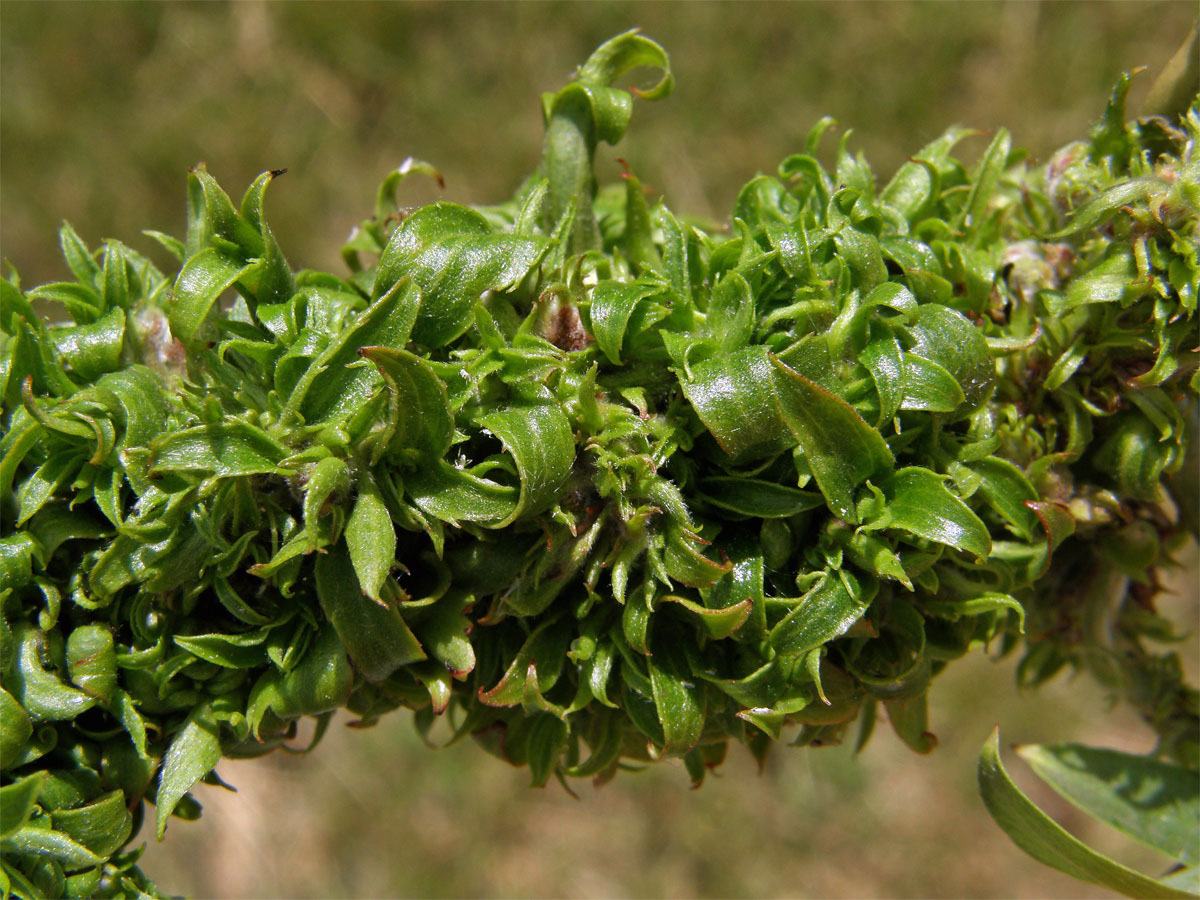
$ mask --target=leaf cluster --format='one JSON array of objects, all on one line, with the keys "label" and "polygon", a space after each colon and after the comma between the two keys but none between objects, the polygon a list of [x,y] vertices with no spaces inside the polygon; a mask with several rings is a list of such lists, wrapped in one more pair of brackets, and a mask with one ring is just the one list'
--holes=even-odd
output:
[{"label": "leaf cluster", "polygon": [[[190,793],[223,759],[293,749],[301,719],[317,718],[316,740],[339,708],[367,723],[406,707],[424,735],[470,736],[546,784],[679,757],[697,785],[736,740],[761,759],[791,726],[798,746],[867,740],[881,712],[914,751],[931,751],[926,689],[947,663],[982,645],[1022,654],[1021,682],[1037,685],[1064,667],[1087,668],[1140,708],[1161,736],[1161,752],[1196,767],[1197,693],[1183,682],[1177,657],[1144,646],[1172,634],[1153,606],[1157,569],[1195,518],[1194,497],[1172,497],[1166,480],[1183,466],[1197,390],[1198,116],[1125,122],[1123,79],[1092,136],[1034,168],[1001,130],[972,165],[954,155],[971,132],[955,127],[919,151],[883,186],[844,134],[828,167],[818,154],[829,120],[815,127],[804,150],[742,188],[727,229],[687,219],[648,199],[635,174],[599,190],[590,172],[597,147],[621,138],[635,102],[670,92],[669,59],[658,45],[632,32],[604,44],[559,93],[547,95],[544,163],[508,203],[477,209],[443,201],[413,211],[395,206],[403,179],[437,172],[411,160],[384,179],[374,212],[345,244],[346,275],[290,268],[265,219],[264,194],[279,172],[264,173],[236,204],[201,166],[188,174],[186,236],[151,235],[179,261],[170,274],[116,240],[91,251],[67,224],[59,236],[74,280],[22,290],[14,273],[1,287],[0,568],[4,887],[20,896],[135,896],[152,890],[123,849],[153,803],[156,833],[200,810]],[[613,83],[639,65],[662,73],[653,88],[625,91]],[[43,313],[48,301],[68,315],[64,325]]]}]

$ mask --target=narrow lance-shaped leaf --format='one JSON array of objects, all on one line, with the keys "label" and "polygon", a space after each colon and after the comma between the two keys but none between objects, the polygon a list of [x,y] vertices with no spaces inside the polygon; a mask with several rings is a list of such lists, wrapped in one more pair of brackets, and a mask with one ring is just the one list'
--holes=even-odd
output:
[{"label": "narrow lance-shaped leaf", "polygon": [[272,711],[280,718],[287,719],[305,715],[317,715],[337,709],[346,703],[355,679],[345,648],[337,631],[331,624],[325,624],[308,647],[302,659],[286,673],[275,667],[268,669],[258,680],[250,692],[246,713],[247,725],[256,737],[261,723],[267,711]]},{"label": "narrow lance-shaped leaf", "polygon": [[570,425],[561,407],[546,389],[538,387],[518,390],[513,401],[507,408],[480,417],[479,422],[499,439],[512,457],[520,477],[520,493],[516,509],[493,527],[504,527],[521,516],[535,515],[549,507],[569,474],[575,457],[574,436]]},{"label": "narrow lance-shaped leaf", "polygon": [[359,348],[365,346],[400,347],[408,341],[417,312],[417,299],[409,281],[401,278],[353,320],[352,324],[341,329],[310,364],[292,388],[287,404],[289,409],[298,410],[309,424],[342,420],[359,410],[380,384],[380,374],[359,356]]},{"label": "narrow lance-shaped leaf", "polygon": [[[14,697],[5,688],[0,688],[0,768],[7,770],[12,767],[20,756],[26,743],[32,735],[33,729],[28,715]],[[0,804],[0,816],[3,816],[3,804]]]},{"label": "narrow lance-shaped leaf", "polygon": [[982,749],[979,759],[978,776],[981,795],[991,816],[1017,846],[1037,860],[1071,876],[1134,898],[1167,898],[1171,900],[1186,900],[1197,895],[1170,886],[1126,867],[1096,852],[1068,833],[1031,802],[1011,780],[1000,758],[998,727]]},{"label": "narrow lance-shaped leaf", "polygon": [[432,466],[418,470],[407,478],[405,486],[406,494],[419,509],[441,521],[453,524],[463,521],[476,522],[487,526],[498,527],[496,523],[512,520],[520,509],[518,489],[478,476],[441,459]]},{"label": "narrow lance-shaped leaf", "polygon": [[58,831],[31,825],[26,825],[9,837],[0,839],[0,849],[9,857],[23,856],[39,858],[48,858],[59,863],[68,870],[78,870],[100,865],[104,860],[87,848]]},{"label": "narrow lance-shaped leaf", "polygon": [[174,432],[151,444],[151,472],[202,472],[224,477],[275,473],[279,471],[278,463],[288,455],[286,449],[261,429],[246,422],[223,422]]},{"label": "narrow lance-shaped leaf", "polygon": [[965,402],[965,394],[956,379],[941,365],[912,353],[903,353],[903,384],[904,398],[901,405],[901,409],[948,413],[953,412]]},{"label": "narrow lance-shaped leaf", "polygon": [[982,559],[991,553],[991,538],[986,526],[970,508],[947,488],[942,477],[927,469],[916,467],[910,467],[898,471],[879,484],[887,500],[884,517],[885,527],[897,528],[959,550],[965,550]]},{"label": "narrow lance-shaped leaf", "polygon": [[621,365],[623,361],[621,351],[627,328],[638,304],[648,298],[664,292],[662,282],[640,280],[632,283],[605,281],[595,287],[589,307],[589,320],[592,334],[601,350],[613,365]]},{"label": "narrow lance-shaped leaf", "polygon": [[974,407],[989,394],[995,379],[995,367],[982,331],[956,310],[932,302],[918,306],[917,321],[908,328],[908,336],[914,341],[908,349],[914,354],[941,366],[960,385],[966,405]]},{"label": "narrow lance-shaped leaf", "polygon": [[70,676],[73,683],[85,692],[107,705],[117,687],[117,663],[112,632],[105,626],[98,624],[86,624],[73,629],[67,641],[67,659]]},{"label": "narrow lance-shaped leaf", "polygon": [[705,715],[703,695],[688,671],[681,643],[675,640],[656,640],[653,654],[647,661],[654,702],[665,741],[662,751],[664,756],[680,756],[691,750],[699,740],[704,727]]},{"label": "narrow lance-shaped leaf", "polygon": [[392,450],[411,448],[426,458],[441,458],[450,446],[454,432],[454,423],[445,385],[426,361],[405,350],[382,347],[363,347],[358,352],[376,364],[388,387],[390,426],[394,429],[389,446]]},{"label": "narrow lance-shaped leaf", "polygon": [[424,208],[411,216],[394,233],[382,255],[376,277],[375,296],[379,297],[402,278],[407,277],[420,289],[420,303],[412,333],[413,340],[431,347],[439,347],[461,336],[473,323],[470,308],[485,290],[506,290],[521,281],[541,256],[545,245],[543,239],[493,233],[483,216],[473,210],[455,204],[440,203]]},{"label": "narrow lance-shaped leaf", "polygon": [[8,837],[21,828],[36,810],[36,801],[45,781],[46,772],[37,772],[22,778],[0,789],[0,838]]},{"label": "narrow lance-shaped leaf", "polygon": [[822,575],[821,579],[770,632],[770,643],[779,654],[801,656],[843,634],[864,614],[869,604],[869,597],[861,584],[845,570],[829,570]]},{"label": "narrow lance-shaped leaf", "polygon": [[126,807],[125,797],[121,790],[114,790],[87,804],[71,809],[54,811],[51,818],[55,829],[102,857],[109,857],[122,847],[129,838],[132,830],[132,818]]},{"label": "narrow lance-shaped leaf", "polygon": [[365,470],[359,475],[358,494],[345,528],[345,541],[355,573],[364,593],[377,603],[381,603],[380,590],[395,564],[396,534],[391,518],[373,479]]},{"label": "narrow lance-shaped leaf", "polygon": [[213,306],[224,292],[257,268],[258,262],[245,263],[225,255],[215,247],[209,247],[188,258],[177,276],[171,295],[172,300],[169,310],[171,333],[188,347],[195,345],[201,329]]},{"label": "narrow lance-shaped leaf", "polygon": [[96,704],[97,698],[81,690],[68,686],[54,674],[43,667],[43,654],[45,650],[45,635],[31,624],[21,623],[13,631],[16,644],[14,657],[7,662],[12,667],[5,677],[13,695],[33,721],[69,721]]},{"label": "narrow lance-shaped leaf", "polygon": [[848,403],[786,366],[777,359],[772,359],[783,417],[796,439],[831,510],[846,521],[857,523],[859,519],[854,500],[856,488],[868,479],[889,472],[894,463],[893,455],[879,432],[866,423]]},{"label": "narrow lance-shaped leaf", "polygon": [[1017,752],[1042,779],[1076,807],[1116,828],[1132,838],[1189,866],[1200,864],[1200,849],[1195,838],[1200,832],[1200,773],[1169,762],[1106,748],[1097,748],[1074,744],[1022,745]]},{"label": "narrow lance-shaped leaf", "polygon": [[168,819],[185,794],[217,765],[222,755],[217,723],[213,715],[211,704],[199,704],[190,712],[184,725],[173,737],[164,757],[156,799],[156,837],[161,840],[166,830]]},{"label": "narrow lance-shaped leaf", "polygon": [[700,495],[705,501],[724,510],[745,516],[761,518],[785,518],[822,506],[824,501],[820,494],[765,480],[731,476],[719,476],[704,480],[698,487]]},{"label": "narrow lance-shaped leaf", "polygon": [[707,315],[708,330],[716,340],[720,352],[726,353],[739,349],[747,344],[753,335],[755,323],[755,301],[746,279],[737,270],[726,274],[714,288]]},{"label": "narrow lance-shaped leaf", "polygon": [[774,454],[795,444],[795,439],[781,416],[776,398],[772,365],[766,347],[748,347],[692,366],[690,379],[681,379],[683,392],[704,424],[724,451],[736,459],[752,459]]},{"label": "narrow lance-shaped leaf", "polygon": [[403,665],[427,658],[419,643],[394,607],[381,605],[367,598],[361,588],[348,551],[340,545],[318,556],[315,566],[316,585],[322,611],[334,626],[356,667],[369,682],[381,682]]},{"label": "narrow lance-shaped leaf", "polygon": [[1000,128],[988,147],[978,165],[964,211],[961,223],[970,233],[978,229],[982,221],[989,202],[1000,178],[1004,171],[1011,146],[1011,137],[1007,129]]}]

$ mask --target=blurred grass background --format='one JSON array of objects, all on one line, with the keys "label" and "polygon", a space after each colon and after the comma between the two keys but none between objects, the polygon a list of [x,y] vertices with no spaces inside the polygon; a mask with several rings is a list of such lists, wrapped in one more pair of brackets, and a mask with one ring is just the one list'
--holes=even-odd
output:
[{"label": "blurred grass background", "polygon": [[261,170],[290,169],[268,198],[270,219],[292,264],[341,270],[337,249],[353,224],[369,212],[378,180],[408,155],[430,160],[447,176],[447,198],[466,203],[502,200],[537,163],[541,145],[540,92],[557,89],[597,43],[636,25],[670,50],[678,82],[672,98],[637,105],[631,130],[620,150],[647,184],[665,194],[674,210],[724,218],[741,184],[800,148],[810,126],[825,114],[856,130],[853,146],[864,150],[883,177],[952,122],[989,130],[1005,124],[1039,158],[1085,131],[1121,70],[1150,66],[1135,85],[1135,101],[1176,47],[1197,12],[1194,2],[736,3],[154,3],[4,0],[0,6],[3,77],[0,81],[0,248],[28,285],[64,276],[55,253],[55,228],[66,217],[89,242],[113,236],[145,249],[141,228],[182,231],[185,169],[202,160],[236,198]]},{"label": "blurred grass background", "polygon": [[[1120,70],[1149,66],[1134,88],[1135,105],[1196,16],[1195,2],[819,3],[96,3],[5,0],[0,5],[0,251],[28,285],[65,277],[54,230],[65,217],[92,243],[110,236],[157,255],[141,228],[182,232],[185,169],[203,159],[235,198],[260,170],[289,168],[268,199],[271,222],[293,266],[342,270],[337,247],[370,208],[378,180],[409,154],[432,161],[446,175],[448,200],[486,203],[503,198],[537,163],[541,144],[540,91],[556,89],[595,45],[636,24],[671,52],[678,88],[667,102],[637,105],[630,133],[616,154],[602,149],[602,174],[614,175],[618,153],[679,212],[724,218],[741,183],[799,148],[811,124],[827,113],[846,125],[882,177],[952,122],[990,130],[1005,124],[1038,159],[1086,132]],[[149,848],[144,866],[168,890],[198,897],[550,896],[707,897],[1078,897],[1107,895],[1037,866],[1012,847],[987,818],[975,794],[973,757],[996,722],[1008,741],[1075,740],[1145,751],[1153,739],[1127,710],[1115,710],[1088,680],[1061,680],[1034,697],[1015,693],[1011,663],[997,665],[979,656],[952,666],[932,691],[932,725],[942,744],[931,757],[915,757],[883,728],[857,761],[845,748],[777,751],[760,776],[748,754],[735,750],[720,775],[693,794],[682,769],[667,764],[573,799],[556,786],[530,791],[526,775],[464,743],[436,753],[421,747],[403,713],[366,732],[335,725],[316,754],[222,765],[239,795],[202,787],[203,820],[172,824],[167,843]],[[1034,791],[1071,829],[1126,861],[1155,872],[1158,861]],[[1184,629],[1196,632],[1195,549],[1172,602]],[[407,203],[435,196],[406,186]],[[1195,679],[1195,640],[1183,646]]]}]

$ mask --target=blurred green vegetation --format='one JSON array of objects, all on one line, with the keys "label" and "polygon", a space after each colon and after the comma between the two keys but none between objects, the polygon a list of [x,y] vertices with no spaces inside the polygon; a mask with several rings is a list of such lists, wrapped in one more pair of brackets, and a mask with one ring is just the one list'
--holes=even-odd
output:
[{"label": "blurred green vegetation", "polygon": [[[1004,124],[1039,157],[1084,132],[1120,71],[1148,65],[1134,96],[1143,95],[1197,13],[1194,2],[743,3],[193,3],[5,1],[0,6],[0,202],[0,248],[28,285],[59,278],[65,270],[55,256],[55,228],[66,217],[90,243],[113,236],[145,250],[141,229],[182,230],[184,171],[202,160],[235,196],[262,170],[290,169],[268,200],[273,225],[293,265],[341,269],[337,249],[349,230],[371,207],[374,188],[385,173],[410,154],[431,161],[446,174],[448,199],[489,203],[505,197],[537,163],[541,144],[540,92],[556,89],[598,43],[617,32],[638,25],[671,52],[678,90],[663,103],[638,105],[630,135],[617,152],[679,212],[724,218],[741,183],[798,149],[812,123],[825,114],[856,130],[854,141],[884,176],[952,122],[990,130]],[[409,194],[412,203],[434,195]]]},{"label": "blurred green vegetation", "polygon": [[[990,130],[1004,124],[1039,158],[1086,131],[1119,72],[1145,64],[1134,105],[1195,17],[1196,3],[604,3],[98,3],[3,0],[0,13],[0,251],[29,285],[63,277],[54,230],[65,217],[91,242],[111,236],[156,254],[141,228],[182,231],[184,172],[201,159],[235,195],[262,169],[288,167],[269,199],[271,221],[292,264],[342,271],[337,249],[353,224],[369,212],[379,178],[410,154],[441,168],[450,200],[487,203],[504,197],[537,163],[541,144],[540,91],[556,89],[596,44],[636,24],[671,51],[678,89],[665,103],[638,105],[630,135],[616,152],[602,151],[609,176],[619,154],[679,212],[723,218],[742,182],[800,147],[811,124],[826,113],[857,129],[853,141],[884,176],[952,122]],[[242,790],[237,796],[202,787],[202,822],[172,824],[168,841],[145,856],[145,868],[168,890],[200,896],[629,896],[930,896],[1108,896],[1029,862],[988,820],[975,794],[974,757],[994,723],[1003,723],[1005,741],[1077,740],[1145,752],[1152,736],[1086,679],[1061,679],[1036,696],[1017,695],[1010,663],[998,667],[978,655],[951,667],[932,692],[931,723],[942,744],[929,758],[912,755],[882,727],[860,759],[844,748],[776,751],[761,776],[741,751],[696,794],[681,769],[667,764],[573,799],[556,786],[531,792],[527,777],[465,741],[439,753],[421,747],[404,714],[364,732],[336,725],[316,754],[221,765],[220,773]],[[1151,872],[1156,864],[1031,786],[1031,794],[1095,845]],[[1172,600],[1184,630],[1197,628],[1194,557]],[[430,187],[406,188],[406,203],[433,199]],[[1194,639],[1185,662],[1196,677]]]}]

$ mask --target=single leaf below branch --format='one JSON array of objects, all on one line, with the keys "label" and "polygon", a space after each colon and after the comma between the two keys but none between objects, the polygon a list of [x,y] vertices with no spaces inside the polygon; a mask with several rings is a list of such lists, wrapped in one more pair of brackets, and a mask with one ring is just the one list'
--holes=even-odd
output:
[{"label": "single leaf below branch", "polygon": [[1175,764],[1105,748],[1096,748],[1075,744],[1029,745],[1018,748],[1018,753],[1052,788],[1075,806],[1116,828],[1132,838],[1189,866],[1200,864],[1200,773]]},{"label": "single leaf below branch", "polygon": [[1013,782],[1004,767],[1000,755],[998,727],[982,748],[979,759],[978,777],[981,796],[991,816],[1017,846],[1039,861],[1077,879],[1099,885],[1128,897],[1169,900],[1193,898],[1198,896],[1171,886],[1130,869],[1096,852],[1068,833],[1027,798]]}]

